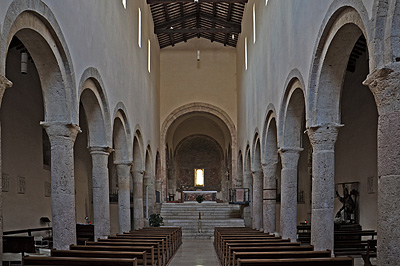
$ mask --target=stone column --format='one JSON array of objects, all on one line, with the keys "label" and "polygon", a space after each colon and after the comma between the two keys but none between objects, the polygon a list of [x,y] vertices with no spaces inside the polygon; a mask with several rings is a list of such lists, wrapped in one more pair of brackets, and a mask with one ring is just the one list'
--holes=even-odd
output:
[{"label": "stone column", "polygon": [[274,233],[276,230],[276,183],[277,161],[270,161],[262,164],[264,181],[263,184],[263,228],[265,233]]},{"label": "stone column", "polygon": [[335,154],[334,149],[339,129],[343,125],[333,124],[326,124],[307,128],[308,135],[313,148],[312,175],[312,209],[311,244],[314,245],[314,249],[319,251],[328,250],[326,249],[333,251],[334,245],[334,208],[335,186]]},{"label": "stone column", "polygon": [[105,238],[110,235],[110,217],[109,194],[109,180],[108,161],[108,157],[111,153],[112,149],[108,147],[89,147],[89,150],[92,157],[92,171],[93,193],[93,201],[94,223],[94,229],[95,239],[100,238]]},{"label": "stone column", "polygon": [[132,162],[128,161],[122,162],[113,162],[116,166],[118,179],[118,205],[119,227],[119,233],[128,232],[131,230],[131,224],[130,201],[130,169]]},{"label": "stone column", "polygon": [[249,188],[250,192],[249,199],[247,200],[251,201],[250,204],[250,206],[246,207],[244,207],[243,212],[243,217],[245,222],[245,226],[247,227],[251,227],[252,225],[252,219],[251,212],[253,201],[252,203],[252,198],[250,197],[252,194],[252,173],[250,170],[246,170],[244,171],[243,182],[243,188]]},{"label": "stone column", "polygon": [[263,226],[262,218],[263,216],[263,203],[262,199],[263,195],[263,172],[259,170],[257,171],[252,172],[253,180],[253,192],[252,196],[253,206],[253,212],[252,227],[257,230],[261,230]]},{"label": "stone column", "polygon": [[297,239],[297,185],[298,163],[300,152],[304,149],[298,148],[281,148],[279,151],[281,155],[282,166],[281,177],[281,204],[280,223],[280,227],[282,238],[289,238],[294,243]]},{"label": "stone column", "polygon": [[[1,162],[2,164],[1,149],[1,122],[0,125],[0,182],[0,232],[0,261],[2,261],[3,247],[3,223],[2,204],[2,169]],[[12,87],[12,82],[8,80],[8,79],[1,75],[0,76],[0,107],[2,103],[2,99],[6,89]]]},{"label": "stone column", "polygon": [[52,216],[53,238],[53,245],[55,249],[65,250],[69,249],[69,244],[76,244],[76,224],[75,191],[74,168],[74,153],[73,148],[76,137],[80,130],[79,126],[72,124],[67,124],[60,122],[41,122],[40,124],[44,127],[49,137],[51,145],[51,202]]},{"label": "stone column", "polygon": [[133,183],[133,208],[134,212],[133,216],[134,220],[134,229],[136,230],[140,229],[144,227],[143,198],[143,176],[144,172],[142,171],[132,171]]},{"label": "stone column", "polygon": [[400,229],[399,225],[400,217],[400,63],[392,63],[392,65],[379,69],[369,75],[364,83],[373,92],[378,109],[379,116],[378,121],[378,221],[377,236],[378,242],[377,265],[398,265],[398,259],[400,252]]}]

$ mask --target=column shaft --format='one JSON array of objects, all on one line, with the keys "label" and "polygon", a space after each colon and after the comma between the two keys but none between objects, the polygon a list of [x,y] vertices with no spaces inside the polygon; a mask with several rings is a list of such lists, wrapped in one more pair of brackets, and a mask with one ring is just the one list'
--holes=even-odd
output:
[{"label": "column shaft", "polygon": [[400,213],[400,127],[400,64],[396,62],[375,71],[368,76],[364,84],[368,86],[374,95],[379,115],[378,124],[378,199],[377,260],[377,265],[398,265],[398,257],[400,253],[400,231],[399,227]]},{"label": "column shaft", "polygon": [[281,210],[280,227],[282,238],[290,238],[292,242],[297,241],[297,182],[298,162],[301,150],[303,149],[293,148],[288,149],[286,148],[281,148],[280,150],[282,163],[281,180]]},{"label": "column shaft", "polygon": [[105,238],[110,235],[110,217],[109,194],[109,180],[108,161],[108,157],[111,151],[111,149],[107,147],[91,147],[89,148],[92,159],[92,170],[93,192],[93,205],[94,215],[95,239],[100,238]]},{"label": "column shaft", "polygon": [[313,174],[312,185],[312,214],[311,237],[311,244],[314,245],[314,249],[320,251],[327,250],[333,250],[334,246],[334,222],[333,224],[334,210],[335,180],[335,158],[334,147],[337,137],[339,128],[343,125],[332,124],[328,124],[308,128],[307,130],[313,149],[312,176]]},{"label": "column shaft", "polygon": [[119,225],[119,233],[128,232],[131,230],[131,224],[130,201],[130,170],[131,162],[122,163],[118,162],[119,163],[115,163],[117,171],[118,181],[118,203]]},{"label": "column shaft", "polygon": [[248,188],[251,190],[250,191],[249,200],[251,201],[250,206],[246,207],[244,207],[243,211],[243,215],[246,227],[251,227],[252,225],[252,215],[253,199],[251,198],[250,197],[251,196],[253,192],[252,183],[252,173],[250,170],[246,170],[244,171],[243,182],[243,186],[244,188]]},{"label": "column shaft", "polygon": [[274,233],[276,230],[276,180],[277,162],[271,162],[262,165],[263,169],[264,184],[263,185],[263,228],[265,233]]},{"label": "column shaft", "polygon": [[262,225],[263,209],[262,199],[263,193],[263,184],[262,179],[263,175],[262,171],[254,171],[253,174],[253,215],[252,226],[253,228],[258,230],[262,229],[263,223]]},{"label": "column shaft", "polygon": [[134,208],[133,206],[134,212],[133,216],[134,220],[134,229],[136,230],[140,229],[144,227],[143,198],[143,172],[141,171],[134,171],[132,172],[133,180],[133,198],[134,196],[133,202]]},{"label": "column shaft", "polygon": [[50,140],[51,146],[51,202],[52,216],[53,238],[53,245],[55,249],[65,250],[69,249],[69,244],[76,244],[76,221],[74,169],[74,157],[73,150],[74,142],[79,131],[79,127],[75,125],[51,122],[41,122],[41,125],[45,128]]}]

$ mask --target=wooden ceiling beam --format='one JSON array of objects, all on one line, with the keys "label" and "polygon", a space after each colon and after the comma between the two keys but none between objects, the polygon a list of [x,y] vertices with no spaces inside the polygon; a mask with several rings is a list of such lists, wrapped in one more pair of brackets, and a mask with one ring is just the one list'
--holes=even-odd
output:
[{"label": "wooden ceiling beam", "polygon": [[[232,16],[233,4],[231,3],[230,2],[228,10],[227,19],[225,20],[230,21]],[[229,35],[228,33],[225,35],[224,46],[226,46],[228,42]]]},{"label": "wooden ceiling beam", "polygon": [[197,34],[204,33],[227,33],[225,34],[234,33],[240,33],[242,29],[238,28],[186,28],[182,29],[155,29],[155,34],[166,33],[164,34],[179,33],[186,34],[193,33]]},{"label": "wooden ceiling beam", "polygon": [[168,28],[176,24],[182,23],[186,21],[191,19],[196,18],[197,13],[192,13],[194,14],[187,15],[178,19],[171,20],[161,24],[158,25],[154,28],[160,28],[158,29],[164,28]]},{"label": "wooden ceiling beam", "polygon": [[[160,4],[173,3],[181,3],[179,2],[186,3],[194,3],[194,0],[147,0],[147,4]],[[198,3],[203,3],[207,2],[212,3],[246,3],[249,1],[247,0],[198,0]]]},{"label": "wooden ceiling beam", "polygon": [[[213,17],[214,19],[217,15],[217,3],[213,3]],[[211,42],[213,42],[215,38],[215,33],[213,33],[211,38]],[[216,24],[214,20],[212,23],[212,28],[215,28],[215,24]]]}]

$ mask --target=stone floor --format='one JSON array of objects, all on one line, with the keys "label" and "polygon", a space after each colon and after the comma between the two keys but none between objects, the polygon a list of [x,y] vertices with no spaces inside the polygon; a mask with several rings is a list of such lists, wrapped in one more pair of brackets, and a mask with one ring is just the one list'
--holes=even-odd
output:
[{"label": "stone floor", "polygon": [[192,240],[184,239],[182,245],[177,252],[169,265],[170,266],[218,266],[219,264],[217,256],[215,252],[212,240]]},{"label": "stone floor", "polygon": [[[184,239],[182,245],[179,249],[170,263],[169,266],[218,266],[219,264],[214,248],[212,240],[194,240]],[[360,258],[355,258],[354,262],[354,266],[364,266],[363,260]],[[371,261],[373,265],[376,265],[376,259],[372,257]]]}]

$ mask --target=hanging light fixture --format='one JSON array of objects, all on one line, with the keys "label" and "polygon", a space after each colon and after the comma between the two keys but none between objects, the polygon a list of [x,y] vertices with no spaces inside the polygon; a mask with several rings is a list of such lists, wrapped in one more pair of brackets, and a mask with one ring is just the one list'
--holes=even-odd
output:
[{"label": "hanging light fixture", "polygon": [[197,61],[200,61],[200,50],[197,50]]},{"label": "hanging light fixture", "polygon": [[27,51],[23,51],[22,53],[21,51],[21,74],[27,74],[28,72],[28,55]]}]

